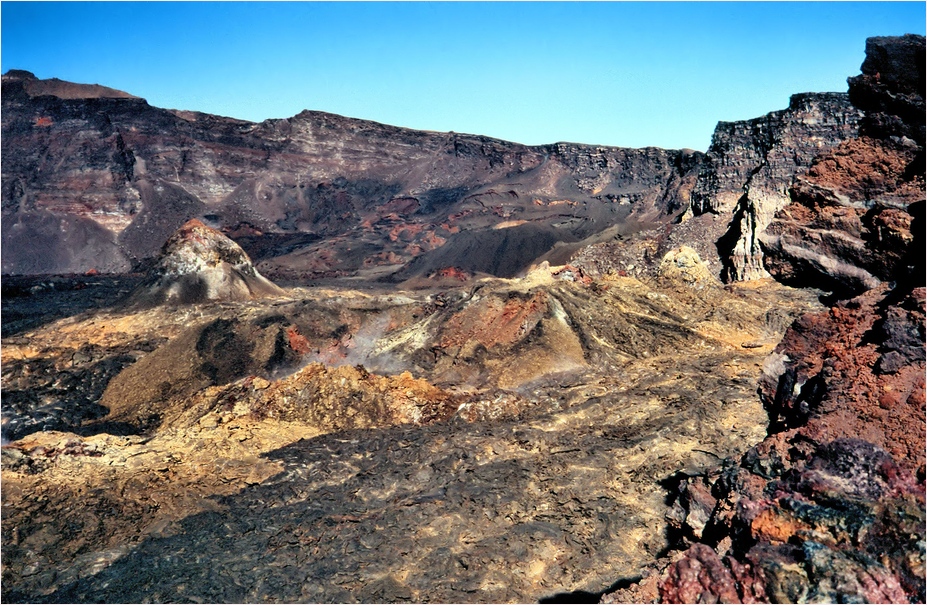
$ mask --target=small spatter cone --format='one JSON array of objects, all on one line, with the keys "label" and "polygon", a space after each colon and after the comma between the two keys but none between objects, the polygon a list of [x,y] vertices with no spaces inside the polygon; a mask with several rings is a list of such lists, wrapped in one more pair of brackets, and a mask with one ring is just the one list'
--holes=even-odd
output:
[{"label": "small spatter cone", "polygon": [[147,306],[166,304],[190,304],[213,301],[234,301],[284,294],[283,290],[264,277],[256,270],[247,254],[233,241],[218,231],[207,226],[197,219],[191,219],[171,236],[163,246],[159,260],[151,272],[149,279],[136,290],[130,299],[131,303]]},{"label": "small spatter cone", "polygon": [[661,278],[673,281],[680,281],[686,284],[696,286],[703,286],[711,284],[718,284],[719,280],[713,276],[705,263],[693,248],[683,245],[668,252],[662,259],[658,269],[658,274]]}]

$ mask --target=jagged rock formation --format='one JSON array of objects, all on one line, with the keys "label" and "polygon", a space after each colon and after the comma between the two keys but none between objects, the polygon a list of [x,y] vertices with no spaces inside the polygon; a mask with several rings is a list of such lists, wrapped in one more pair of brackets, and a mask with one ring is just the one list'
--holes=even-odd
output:
[{"label": "jagged rock formation", "polygon": [[[3,75],[3,274],[122,272],[156,255],[163,241],[188,220],[197,217],[238,240],[266,275],[298,280],[329,275],[385,276],[451,241],[441,258],[421,261],[403,277],[450,266],[511,277],[559,242],[576,242],[617,224],[630,231],[656,221],[665,221],[686,206],[702,154],[690,151],[640,150],[565,144],[530,147],[479,136],[415,131],[308,110],[291,118],[254,123],[203,114],[154,108],[141,99],[104,88],[41,80],[23,71]],[[477,242],[481,255],[456,252],[468,242]],[[503,267],[492,263],[501,255],[508,259]]]},{"label": "jagged rock formation", "polygon": [[819,153],[855,137],[862,112],[850,103],[846,93],[806,93],[792,96],[789,108],[747,121],[719,123],[706,157],[698,169],[698,177],[690,197],[690,203],[673,223],[636,233],[607,231],[583,242],[570,261],[592,275],[614,273],[640,276],[657,274],[663,258],[669,251],[684,246],[694,249],[707,264],[710,271],[726,281],[752,280],[769,276],[763,264],[762,233],[777,211],[790,202],[789,191],[796,176],[808,168]]},{"label": "jagged rock formation", "polygon": [[771,419],[767,438],[737,461],[728,460],[710,474],[680,479],[669,520],[675,526],[681,550],[666,559],[638,587],[606,597],[605,602],[660,599],[666,602],[923,602],[925,598],[925,424],[925,254],[923,141],[923,112],[910,109],[923,105],[924,37],[869,39],[863,76],[851,79],[851,98],[866,100],[860,135],[820,155],[790,191],[793,202],[777,214],[764,240],[767,266],[780,279],[832,289],[841,300],[825,312],[805,315],[792,326],[766,363],[759,391]]},{"label": "jagged rock formation", "polygon": [[149,279],[137,288],[130,298],[130,304],[149,306],[160,304],[190,304],[211,301],[243,300],[264,296],[281,295],[283,290],[262,276],[254,267],[249,257],[236,243],[219,232],[206,226],[198,220],[192,218],[167,240],[155,265],[149,273]]},{"label": "jagged rock formation", "polygon": [[843,143],[816,158],[810,170],[800,178],[790,192],[792,203],[776,216],[766,233],[760,239],[769,256],[768,269],[780,280],[796,284],[815,284],[847,297],[859,294],[916,266],[923,266],[924,245],[912,247],[914,222],[923,221],[924,205],[924,38],[915,36],[900,38],[874,38],[867,42],[867,58],[863,65],[864,75],[850,79],[850,96],[861,103],[866,112],[861,128],[863,136]]},{"label": "jagged rock formation", "polygon": [[719,123],[713,136],[706,163],[701,170],[691,197],[690,214],[698,215],[710,212],[731,218],[727,232],[716,242],[725,280],[746,280],[764,277],[763,256],[757,236],[766,228],[775,213],[789,202],[788,190],[795,175],[807,169],[814,157],[844,140],[856,136],[860,111],[852,105],[846,93],[807,93],[793,95],[788,108],[748,121]]},{"label": "jagged rock formation", "polygon": [[[692,245],[726,279],[751,279],[765,275],[757,236],[786,202],[794,174],[806,168],[817,153],[855,135],[860,112],[840,93],[794,95],[788,108],[754,120],[719,124],[708,155],[687,150],[625,149],[562,143],[530,147],[478,136],[414,131],[307,110],[289,119],[251,123],[197,113],[158,109],[126,93],[98,87],[35,79],[30,73],[14,71],[4,76],[3,273],[123,272],[156,254],[161,242],[188,219],[199,218],[237,239],[267,276],[292,280],[349,275],[402,280],[434,274],[451,267],[510,278],[541,259],[560,265],[594,245],[595,271],[655,265],[670,247]],[[721,218],[678,227],[665,250],[609,248],[616,238],[706,213]]]},{"label": "jagged rock formation", "polygon": [[902,144],[905,137],[923,146],[925,138],[925,108],[923,95],[925,78],[924,37],[910,34],[902,37],[873,37],[866,41],[866,59],[861,67],[862,74],[849,79],[849,93],[853,104],[865,111],[866,115],[860,125],[860,135],[877,139],[886,139]]}]

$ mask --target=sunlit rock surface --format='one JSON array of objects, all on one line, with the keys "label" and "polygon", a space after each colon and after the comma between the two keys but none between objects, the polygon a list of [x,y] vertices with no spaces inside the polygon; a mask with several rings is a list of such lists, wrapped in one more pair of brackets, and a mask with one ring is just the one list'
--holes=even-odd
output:
[{"label": "sunlit rock surface", "polygon": [[[808,297],[769,283],[725,289],[715,282],[697,288],[682,278],[577,280],[577,271],[543,265],[521,280],[481,280],[464,290],[354,291],[339,289],[294,289],[283,297],[185,306],[101,310],[64,319],[3,341],[4,407],[20,438],[3,448],[4,600],[55,601],[353,601],[528,602],[571,590],[602,591],[618,578],[631,576],[667,546],[665,480],[681,470],[696,475],[725,457],[739,455],[765,435],[766,416],[754,393],[764,360],[791,319],[814,302]],[[41,400],[80,396],[33,377],[45,367],[78,380],[110,360],[122,367],[91,395],[104,413],[89,414],[53,433],[27,422]]]},{"label": "sunlit rock surface", "polygon": [[763,255],[757,236],[762,233],[778,210],[789,203],[788,191],[794,177],[805,170],[815,156],[849,138],[855,137],[861,112],[850,103],[847,93],[817,93],[795,95],[791,98],[789,108],[749,121],[720,123],[713,136],[707,164],[702,170],[692,196],[692,214],[717,213],[730,218],[728,230],[717,242],[726,280],[756,279],[767,275],[763,266]]},{"label": "sunlit rock surface", "polygon": [[345,276],[406,279],[449,267],[506,277],[517,275],[558,244],[571,245],[613,226],[627,233],[665,222],[686,207],[703,154],[690,150],[630,149],[563,143],[527,146],[476,135],[416,131],[314,111],[257,123],[192,112],[155,108],[138,98],[103,87],[37,79],[27,72],[13,71],[3,76],[3,274],[122,273],[156,257],[165,239],[194,217],[236,239],[268,278],[295,280]]},{"label": "sunlit rock surface", "polygon": [[164,245],[155,265],[149,272],[148,278],[131,296],[130,303],[142,306],[189,304],[210,301],[231,301],[283,294],[283,290],[265,278],[256,270],[247,254],[231,239],[195,219],[191,219],[172,235]]},{"label": "sunlit rock surface", "polygon": [[702,476],[679,478],[668,520],[674,528],[675,549],[645,572],[640,582],[603,596],[603,602],[924,602],[925,591],[925,321],[923,111],[910,110],[923,105],[924,37],[870,38],[862,76],[851,78],[851,98],[865,110],[860,136],[819,155],[791,189],[792,203],[780,210],[763,238],[768,270],[784,282],[828,288],[837,300],[827,311],[806,314],[794,323],[765,363],[759,391],[770,418],[769,435],[738,460],[729,460]]}]

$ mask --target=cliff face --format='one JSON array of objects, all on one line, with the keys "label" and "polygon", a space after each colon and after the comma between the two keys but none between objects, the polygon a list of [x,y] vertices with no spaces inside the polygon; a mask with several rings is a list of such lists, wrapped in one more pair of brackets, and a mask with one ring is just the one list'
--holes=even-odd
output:
[{"label": "cliff face", "polygon": [[924,101],[924,37],[870,38],[862,76],[850,79],[850,96],[864,111],[859,138],[849,139],[818,155],[789,191],[791,202],[777,213],[762,240],[767,269],[778,280],[832,290],[839,300],[827,311],[807,314],[794,323],[766,362],[758,390],[771,419],[767,437],[738,461],[730,460],[706,475],[681,479],[669,521],[677,527],[681,552],[633,590],[610,596],[608,600],[659,598],[666,602],[924,602],[925,596],[924,559],[925,520],[925,432]]},{"label": "cliff face", "polygon": [[923,266],[924,249],[913,249],[917,217],[924,213],[924,37],[908,36],[901,38],[870,38],[862,75],[850,79],[850,97],[865,110],[859,139],[849,140],[818,156],[790,190],[791,203],[776,216],[761,240],[768,257],[768,268],[778,280],[798,285],[815,284],[845,297],[856,295]]},{"label": "cliff face", "polygon": [[725,280],[750,280],[767,275],[763,267],[763,256],[757,237],[767,226],[775,213],[789,202],[788,190],[796,174],[806,170],[815,156],[845,140],[856,136],[861,112],[850,103],[848,95],[840,93],[794,94],[788,108],[748,121],[719,123],[713,136],[706,163],[701,168],[691,199],[691,214],[698,215],[709,212],[732,217],[727,232],[716,242]]},{"label": "cliff face", "polygon": [[254,123],[198,113],[155,108],[129,94],[103,87],[37,79],[28,72],[13,71],[3,77],[3,273],[125,272],[156,255],[162,242],[186,221],[197,217],[238,241],[267,276],[294,280],[342,275],[409,278],[449,269],[513,276],[560,244],[558,262],[586,247],[676,220],[713,214],[722,220],[688,229],[641,262],[608,262],[629,255],[626,249],[601,254],[604,268],[631,264],[642,267],[677,245],[691,245],[730,281],[766,276],[757,236],[788,201],[788,187],[816,154],[856,135],[860,112],[840,93],[794,95],[788,108],[750,121],[719,123],[708,155],[686,150],[627,149],[564,143],[531,147],[478,136],[417,131],[307,110],[291,118]]},{"label": "cliff face", "polygon": [[[687,204],[700,154],[687,151],[617,149],[568,144],[530,147],[478,136],[416,131],[317,112],[303,112],[292,118],[253,123],[204,114],[158,109],[135,97],[102,87],[38,80],[26,71],[3,75],[3,273],[127,272],[135,263],[154,257],[164,240],[190,218],[199,218],[238,240],[266,274],[293,278],[364,273],[377,276],[393,272],[412,259],[442,246],[460,232],[469,232],[483,247],[499,245],[492,228],[510,228],[519,243],[543,232],[548,242],[576,241],[615,224],[662,221]],[[506,272],[519,271],[545,251],[515,246],[507,251],[515,260]],[[499,273],[484,262],[463,268]],[[444,262],[459,264],[467,259],[445,254]]]}]

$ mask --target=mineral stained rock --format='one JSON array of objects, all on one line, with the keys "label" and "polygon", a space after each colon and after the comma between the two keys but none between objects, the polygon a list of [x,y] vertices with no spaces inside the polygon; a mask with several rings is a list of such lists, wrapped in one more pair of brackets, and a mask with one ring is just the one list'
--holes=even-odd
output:
[{"label": "mineral stained rock", "polygon": [[691,196],[691,214],[698,215],[708,212],[720,214],[730,220],[727,231],[717,242],[717,250],[724,268],[722,277],[725,281],[754,279],[768,275],[763,266],[763,255],[757,236],[762,233],[777,211],[790,202],[788,191],[794,177],[805,170],[817,155],[847,139],[855,137],[861,112],[851,104],[847,93],[806,93],[792,96],[789,107],[749,121],[719,123],[713,136],[706,164],[701,168],[698,180]]},{"label": "mineral stained rock", "polygon": [[283,290],[265,278],[256,270],[247,254],[233,241],[221,233],[206,226],[197,219],[191,219],[167,240],[155,265],[149,273],[149,279],[131,295],[131,303],[146,306],[165,304],[189,304],[216,300],[221,301],[242,300],[257,297],[283,294]]},{"label": "mineral stained rock", "polygon": [[658,275],[664,278],[681,280],[689,284],[701,284],[717,282],[717,278],[712,275],[696,251],[689,246],[682,246],[667,253],[662,260],[658,270]]},{"label": "mineral stained rock", "polygon": [[[914,242],[915,223],[924,224],[924,197],[924,42],[923,37],[907,36],[899,39],[876,38],[869,41],[863,75],[851,79],[851,97],[859,100],[866,111],[865,124],[871,124],[858,139],[848,140],[816,158],[807,173],[799,178],[791,191],[792,202],[778,214],[760,239],[769,259],[768,268],[777,279],[797,285],[814,283],[848,298],[908,272],[923,274],[924,244]],[[872,126],[874,119],[882,126]]]},{"label": "mineral stained rock", "polygon": [[709,271],[726,282],[758,279],[770,276],[765,268],[761,237],[776,212],[790,202],[789,191],[797,175],[803,173],[820,153],[856,137],[861,111],[852,105],[846,93],[806,93],[793,95],[788,108],[753,120],[719,123],[706,156],[696,169],[697,175],[687,205],[675,215],[673,222],[637,231],[609,229],[577,244],[570,262],[592,275],[618,273],[636,276],[657,274],[664,255],[683,245],[692,248],[706,263]]},{"label": "mineral stained rock", "polygon": [[[729,460],[706,474],[679,478],[668,519],[676,534],[678,551],[650,572],[649,595],[667,602],[924,602],[925,597],[925,387],[924,185],[923,142],[913,138],[923,131],[923,112],[907,111],[923,103],[924,37],[870,39],[862,76],[851,79],[851,97],[866,111],[859,138],[848,140],[819,155],[791,189],[792,203],[778,212],[764,239],[767,266],[773,275],[791,283],[826,285],[838,299],[828,311],[807,314],[794,323],[765,364],[759,392],[770,417],[769,436],[738,460]],[[627,589],[605,600],[616,601],[633,592]]]},{"label": "mineral stained rock", "polygon": [[[489,602],[585,599],[601,595],[604,601],[771,602],[923,601],[925,597],[924,322],[923,123],[904,68],[921,38],[871,40],[864,77],[850,84],[864,119],[839,95],[799,95],[789,110],[728,130],[709,166],[698,153],[556,145],[530,148],[479,137],[417,132],[312,112],[259,124],[160,109],[101,88],[42,82],[21,71],[3,76],[4,254],[67,226],[75,240],[48,240],[50,255],[19,272],[85,269],[88,257],[112,271],[155,266],[153,305],[108,305],[121,289],[91,274],[78,279],[4,281],[2,508],[3,602]],[[810,293],[763,279],[722,286],[716,256],[750,230],[725,213],[761,216],[755,205],[785,182],[793,203],[780,211],[769,233],[787,243],[807,235],[804,257],[773,239],[763,253],[770,273],[795,284],[832,286],[828,310]],[[218,232],[233,236],[278,276],[345,275],[407,280],[393,288],[303,287],[252,297],[265,286],[243,252]],[[59,289],[84,300],[68,317],[29,323],[21,320]],[[710,208],[712,186],[695,184],[706,165],[737,185],[724,210]],[[163,305],[170,290],[250,294]],[[724,257],[730,279],[754,262]],[[179,226],[159,262],[153,255]]]},{"label": "mineral stained rock", "polygon": [[198,113],[158,109],[137,98],[103,87],[37,79],[26,71],[3,75],[3,274],[123,273],[155,257],[162,242],[189,219],[197,218],[238,240],[266,276],[294,281],[347,275],[401,281],[453,269],[512,278],[543,259],[560,266],[593,244],[603,246],[679,219],[713,215],[651,256],[656,264],[670,248],[689,244],[726,279],[750,279],[764,275],[756,236],[785,202],[794,175],[818,152],[854,135],[859,114],[842,93],[794,95],[789,108],[751,121],[719,124],[708,155],[689,150],[627,149],[562,143],[530,147],[478,136],[414,131],[309,110],[287,119],[252,123]]}]

